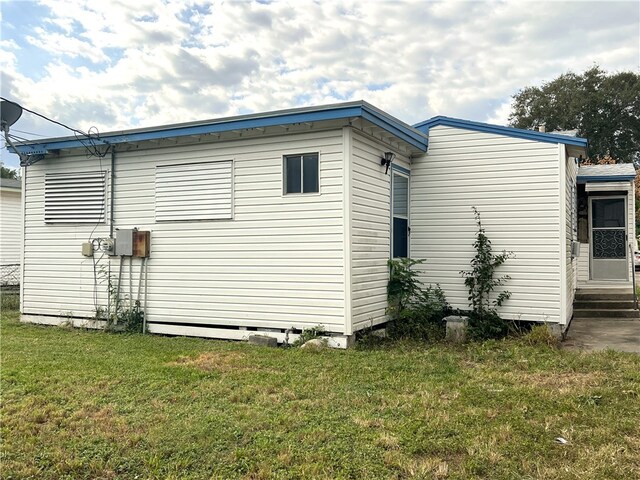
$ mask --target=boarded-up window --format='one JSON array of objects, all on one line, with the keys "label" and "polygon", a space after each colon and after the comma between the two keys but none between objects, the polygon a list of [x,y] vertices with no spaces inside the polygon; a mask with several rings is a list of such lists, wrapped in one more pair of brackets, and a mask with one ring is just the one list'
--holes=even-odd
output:
[{"label": "boarded-up window", "polygon": [[49,173],[45,174],[45,223],[99,223],[105,221],[105,184],[106,172],[100,171],[98,172],[81,172],[65,174],[59,174]]},{"label": "boarded-up window", "polygon": [[157,222],[168,221],[187,221],[232,219],[232,161],[219,161],[215,162],[162,166],[156,167],[155,191],[155,216]]}]

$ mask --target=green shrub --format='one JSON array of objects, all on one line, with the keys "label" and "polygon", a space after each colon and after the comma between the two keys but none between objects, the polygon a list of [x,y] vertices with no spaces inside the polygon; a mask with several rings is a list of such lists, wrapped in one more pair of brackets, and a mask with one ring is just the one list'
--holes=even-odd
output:
[{"label": "green shrub", "polygon": [[444,338],[444,317],[450,309],[446,301],[445,295],[439,285],[424,288],[422,283],[418,278],[418,273],[411,268],[426,261],[407,258],[391,260],[388,262],[391,269],[388,287],[388,313],[391,319],[387,326],[387,332],[390,338],[394,339],[407,338],[429,341],[436,341]]}]

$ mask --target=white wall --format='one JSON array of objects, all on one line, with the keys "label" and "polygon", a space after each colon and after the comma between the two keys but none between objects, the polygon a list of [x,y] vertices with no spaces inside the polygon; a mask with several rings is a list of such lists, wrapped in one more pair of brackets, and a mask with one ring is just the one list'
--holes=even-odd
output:
[{"label": "white wall", "polygon": [[[117,153],[115,189],[115,228],[137,228],[151,231],[147,312],[149,321],[185,324],[277,328],[306,328],[320,324],[330,331],[344,333],[343,175],[342,130],[331,130],[224,142],[150,149],[141,148]],[[65,172],[99,167],[96,159],[86,160],[83,155],[42,161],[30,167],[27,179],[27,224],[23,314],[56,314],[71,312],[76,316],[93,316],[93,262],[80,254],[81,243],[87,239],[92,227],[68,225],[45,225],[43,218],[43,172]],[[154,215],[154,170],[157,165],[171,165],[216,160],[234,160],[234,216],[232,220],[156,223]],[[320,152],[320,193],[292,196],[282,195],[282,155]],[[133,288],[135,293],[140,260],[134,259]],[[107,235],[107,224],[96,228],[94,237]],[[112,271],[117,270],[118,259],[111,259]],[[107,157],[101,162],[108,168],[109,162]],[[100,303],[105,304],[105,296],[101,294]],[[126,281],[122,290],[129,291]]]},{"label": "white wall", "polygon": [[[352,314],[354,331],[387,321],[387,287],[389,276],[388,261],[390,257],[390,192],[391,170],[385,175],[385,167],[380,166],[380,160],[384,152],[392,149],[388,146],[374,140],[354,129],[352,140],[352,268]],[[395,151],[396,156],[392,163],[410,169],[409,159]]]},{"label": "white wall", "polygon": [[560,225],[560,168],[557,145],[442,126],[429,130],[429,149],[426,155],[412,160],[411,191],[411,257],[427,259],[423,269],[423,281],[430,283],[439,283],[454,308],[468,309],[468,292],[459,271],[471,269],[469,263],[475,253],[473,246],[476,230],[471,206],[479,208],[486,231],[496,253],[506,249],[516,254],[497,271],[498,275],[509,274],[512,278],[504,285],[513,295],[499,312],[506,318],[536,321],[561,322],[561,302]]},{"label": "white wall", "polygon": [[22,228],[22,218],[21,191],[16,189],[2,188],[0,191],[0,263],[3,265],[20,263]]},{"label": "white wall", "polygon": [[[578,168],[577,163],[573,157],[564,158],[565,164],[565,239],[564,245],[565,251],[566,298],[565,301],[566,309],[563,323],[568,323],[572,317],[573,313],[573,305],[578,278],[578,258],[571,255],[571,249],[573,241],[577,241],[577,201],[575,197],[577,194],[577,185],[576,181]],[[563,152],[565,147],[560,145]]]}]

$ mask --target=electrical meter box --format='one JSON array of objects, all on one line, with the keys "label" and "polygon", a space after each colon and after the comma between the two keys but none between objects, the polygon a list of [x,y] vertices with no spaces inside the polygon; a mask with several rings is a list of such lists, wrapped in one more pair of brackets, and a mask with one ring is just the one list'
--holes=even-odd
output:
[{"label": "electrical meter box", "polygon": [[116,229],[115,254],[117,256],[133,256],[133,237],[134,229]]},{"label": "electrical meter box", "polygon": [[149,257],[150,251],[150,231],[133,231],[133,256],[142,258]]}]

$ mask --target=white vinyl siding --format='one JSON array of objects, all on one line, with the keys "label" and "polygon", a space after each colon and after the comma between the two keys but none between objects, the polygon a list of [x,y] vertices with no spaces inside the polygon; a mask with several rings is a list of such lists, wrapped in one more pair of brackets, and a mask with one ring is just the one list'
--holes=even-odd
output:
[{"label": "white vinyl siding", "polygon": [[61,173],[46,173],[45,178],[45,192],[44,219],[45,223],[100,223],[105,221],[105,172],[100,170],[95,172]]},{"label": "white vinyl siding", "polygon": [[1,265],[20,264],[21,240],[22,233],[21,202],[21,191],[2,187],[0,201],[0,247]]},{"label": "white vinyl siding", "polygon": [[[344,333],[343,176],[342,129],[218,142],[153,148],[143,145],[131,151],[116,152],[114,208],[115,228],[137,228],[151,231],[151,256],[148,261],[147,319],[152,324],[270,328],[309,328],[321,324],[330,332]],[[29,168],[28,187],[24,314],[44,315],[72,311],[74,315],[90,317],[94,314],[92,295],[93,277],[91,261],[80,254],[81,244],[92,230],[73,227],[64,231],[40,224],[43,208],[42,193],[44,172],[77,169],[96,162],[79,156],[44,160]],[[155,172],[158,167],[225,161],[233,158],[233,221],[209,222],[156,222],[155,199]],[[282,159],[286,152],[320,152],[320,195],[284,196],[282,188]],[[135,293],[141,260],[134,258],[133,281]],[[128,292],[128,268],[126,264],[122,290]],[[107,236],[108,228],[100,226],[94,236]],[[117,272],[119,259],[111,258],[112,272]]]},{"label": "white vinyl siding", "polygon": [[[372,140],[354,130],[352,141],[352,191],[352,314],[354,331],[387,321],[387,287],[389,276],[388,261],[390,257],[391,187],[391,169],[385,175],[385,167],[380,166],[380,158],[389,147]],[[408,160],[397,153],[394,163],[409,169]]]},{"label": "white vinyl siding", "polygon": [[512,296],[499,311],[506,318],[560,323],[561,290],[560,239],[560,171],[557,145],[449,127],[439,126],[429,130],[429,153],[412,161],[411,176],[411,258],[427,260],[421,268],[424,283],[440,284],[453,308],[468,309],[468,292],[459,271],[471,268],[469,263],[475,254],[473,245],[477,231],[471,206],[476,206],[481,214],[483,225],[496,253],[505,250],[514,252],[515,256],[498,269],[497,275],[511,275],[504,288],[512,292]]},{"label": "white vinyl siding", "polygon": [[232,195],[233,189],[232,176],[233,166],[231,161],[212,162],[161,166],[156,167],[155,178],[155,218],[157,222],[172,221],[218,220],[232,219]]},{"label": "white vinyl siding", "polygon": [[[578,168],[576,160],[571,157],[567,157],[565,162],[566,166],[566,173],[565,178],[566,186],[565,209],[566,213],[565,224],[566,277],[566,313],[564,323],[568,323],[573,314],[573,305],[578,278],[578,258],[571,255],[572,242],[577,241],[577,172]],[[564,149],[566,147],[560,146]]]}]

